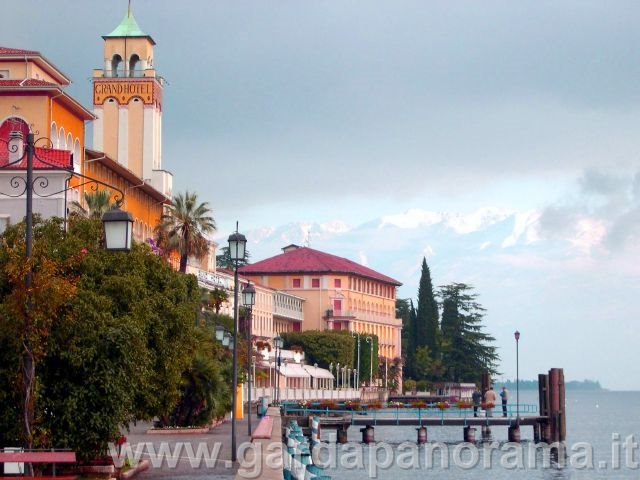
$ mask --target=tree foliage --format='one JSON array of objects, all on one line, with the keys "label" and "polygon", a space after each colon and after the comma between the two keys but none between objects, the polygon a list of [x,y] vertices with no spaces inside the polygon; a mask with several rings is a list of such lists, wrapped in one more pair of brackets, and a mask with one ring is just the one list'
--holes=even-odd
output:
[{"label": "tree foliage", "polygon": [[148,419],[171,412],[180,396],[183,373],[191,365],[196,343],[193,335],[199,294],[195,277],[177,274],[145,245],[134,245],[131,252],[107,252],[102,247],[102,228],[99,221],[74,217],[70,223],[68,232],[63,231],[61,220],[34,221],[33,286],[30,297],[33,308],[30,312],[38,331],[24,332],[25,317],[16,306],[21,297],[22,284],[16,276],[24,263],[24,224],[19,224],[8,228],[0,237],[0,373],[0,403],[11,406],[0,412],[0,445],[20,445],[23,440],[16,429],[22,400],[19,392],[21,351],[19,339],[33,334],[32,344],[36,355],[36,378],[34,446],[41,448],[69,448],[77,452],[80,458],[89,458],[104,451],[108,442],[118,437],[121,428],[136,420]]},{"label": "tree foliage", "polygon": [[[234,270],[235,264],[231,257],[230,251],[228,246],[221,247],[221,253],[216,256],[216,262],[217,268],[220,268],[228,270]],[[248,265],[250,257],[250,253],[245,247],[245,254],[244,258],[238,261],[238,267],[242,267]]]},{"label": "tree foliage", "polygon": [[155,229],[156,239],[159,246],[166,254],[177,253],[180,258],[180,272],[186,272],[187,262],[189,257],[203,258],[209,251],[209,244],[206,235],[214,232],[216,228],[215,221],[211,215],[211,211],[207,202],[198,203],[197,194],[188,192],[177,194],[166,212],[162,217],[161,222]]},{"label": "tree foliage", "polygon": [[438,344],[439,316],[438,305],[434,295],[433,286],[430,271],[425,258],[423,258],[422,271],[419,286],[416,316],[415,335],[415,348],[423,347],[427,347],[433,359],[438,356]]},{"label": "tree foliage", "polygon": [[284,349],[288,349],[294,346],[298,346],[303,349],[307,363],[312,364],[316,363],[322,368],[329,368],[330,364],[353,365],[355,339],[350,336],[348,332],[344,331],[339,331],[329,330],[327,331],[317,331],[289,332],[280,334],[284,341]]},{"label": "tree foliage", "polygon": [[438,294],[442,307],[442,361],[447,370],[446,378],[453,381],[479,381],[481,373],[485,371],[495,374],[498,357],[496,348],[493,344],[495,338],[485,332],[482,323],[485,310],[477,301],[478,294],[473,293],[473,287],[462,283],[453,283],[439,288]]},{"label": "tree foliage", "polygon": [[93,192],[84,192],[84,199],[86,208],[80,203],[76,201],[71,202],[71,211],[72,215],[78,215],[84,217],[98,220],[102,218],[103,214],[120,206],[120,204],[111,200],[112,194],[110,190],[104,189]]}]

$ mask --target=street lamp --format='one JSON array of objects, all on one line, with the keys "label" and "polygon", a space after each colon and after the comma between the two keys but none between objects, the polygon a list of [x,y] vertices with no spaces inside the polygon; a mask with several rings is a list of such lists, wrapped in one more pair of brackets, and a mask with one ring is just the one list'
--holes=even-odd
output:
[{"label": "street lamp", "polygon": [[516,421],[519,426],[520,417],[519,416],[519,345],[520,333],[517,329],[514,333],[514,335],[516,342],[516,400],[516,414],[517,412]]},{"label": "street lamp", "polygon": [[365,338],[366,342],[370,344],[370,380],[369,385],[371,388],[372,384],[372,362],[373,344],[372,337],[368,336]]},{"label": "street lamp", "polygon": [[280,404],[280,379],[279,381],[280,376],[281,356],[281,350],[284,344],[283,338],[279,336],[274,338],[274,344],[276,348],[276,382],[276,404]]},{"label": "street lamp", "polygon": [[357,389],[358,387],[359,389],[360,381],[359,383],[360,362],[360,345],[361,341],[360,334],[359,332],[350,331],[351,335],[354,339],[357,334],[357,360],[356,371],[358,372],[356,377],[357,381],[355,384]]},{"label": "street lamp", "polygon": [[228,237],[228,241],[230,258],[234,265],[234,317],[233,340],[233,365],[232,404],[232,436],[231,455],[233,463],[237,460],[236,441],[236,419],[238,371],[237,359],[238,317],[239,312],[238,289],[238,270],[239,262],[245,259],[246,237],[238,232],[238,223],[236,223],[236,231]]},{"label": "street lamp", "polygon": [[243,303],[245,307],[247,307],[248,312],[247,325],[247,340],[248,345],[247,350],[248,350],[247,365],[247,381],[248,403],[248,434],[250,438],[252,433],[251,418],[251,374],[252,352],[252,332],[251,334],[252,326],[252,309],[255,302],[256,291],[254,286],[250,282],[248,285],[243,288]]},{"label": "street lamp", "polygon": [[[329,369],[330,372],[332,376],[332,380],[333,378],[333,362],[330,362]],[[332,390],[335,389],[335,382],[332,382],[332,386],[331,384]]]},{"label": "street lamp", "polygon": [[[118,188],[98,180],[52,163],[40,157],[36,150],[34,132],[28,132],[24,143],[22,132],[12,131],[7,147],[9,157],[8,162],[0,167],[0,169],[12,168],[21,170],[21,164],[26,156],[26,179],[18,174],[9,180],[8,186],[16,192],[12,193],[0,192],[0,195],[16,198],[26,195],[25,259],[29,267],[25,277],[25,288],[28,293],[32,286],[32,276],[31,261],[33,242],[33,196],[48,197],[90,184],[93,191],[97,191],[99,184],[119,192],[113,197],[118,207],[124,200],[124,192]],[[22,358],[22,379],[24,402],[23,423],[27,449],[32,447],[33,399],[33,391],[36,365],[29,338],[33,326],[30,316],[32,304],[29,297],[25,303],[24,318],[26,335],[22,340],[23,351]],[[133,219],[129,213],[118,210],[102,217],[106,250],[129,251],[131,247],[131,239]],[[48,178],[41,176],[33,177],[33,165],[34,157],[51,170],[68,172],[67,173],[83,180],[72,188],[67,181],[65,189],[52,193],[47,192],[37,193],[36,188],[45,188],[49,185]]]},{"label": "street lamp", "polygon": [[341,363],[337,362],[336,369],[336,389],[339,389],[340,383],[340,364]]},{"label": "street lamp", "polygon": [[105,212],[102,217],[104,228],[105,246],[107,250],[118,251],[130,251],[131,247],[133,224],[133,219],[130,213],[116,208],[115,209]]}]

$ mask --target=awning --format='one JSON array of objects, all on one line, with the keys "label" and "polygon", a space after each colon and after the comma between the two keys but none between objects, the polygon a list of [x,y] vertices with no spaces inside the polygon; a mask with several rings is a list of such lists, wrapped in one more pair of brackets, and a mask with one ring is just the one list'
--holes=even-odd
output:
[{"label": "awning", "polygon": [[309,373],[305,370],[301,364],[295,363],[287,363],[281,365],[279,370],[282,375],[289,378],[310,378]]},{"label": "awning", "polygon": [[303,368],[309,373],[311,377],[321,379],[335,379],[331,372],[325,369],[313,366],[305,365]]}]

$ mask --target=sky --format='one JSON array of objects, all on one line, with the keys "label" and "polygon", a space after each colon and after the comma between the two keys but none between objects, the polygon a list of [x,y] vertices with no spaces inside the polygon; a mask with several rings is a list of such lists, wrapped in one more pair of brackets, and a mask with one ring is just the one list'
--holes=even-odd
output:
[{"label": "sky", "polygon": [[[637,363],[640,212],[640,56],[639,1],[416,1],[336,0],[208,1],[132,0],[133,12],[142,30],[155,38],[155,66],[166,81],[163,110],[163,167],[174,173],[174,191],[192,190],[211,205],[218,225],[217,237],[222,243],[238,220],[243,232],[253,235],[291,225],[304,238],[300,225],[315,225],[319,233],[312,246],[386,270],[404,284],[399,296],[416,297],[420,261],[426,255],[437,283],[472,281],[488,309],[487,324],[501,348],[503,376],[514,378],[512,331],[521,329],[521,375],[530,378],[552,366],[564,366],[569,379],[595,378],[611,389],[640,389],[640,368]],[[4,6],[0,45],[40,51],[75,81],[67,92],[90,107],[92,69],[103,66],[101,36],[115,29],[127,10],[125,0],[24,0]],[[257,259],[279,253],[281,236],[250,244]]]}]

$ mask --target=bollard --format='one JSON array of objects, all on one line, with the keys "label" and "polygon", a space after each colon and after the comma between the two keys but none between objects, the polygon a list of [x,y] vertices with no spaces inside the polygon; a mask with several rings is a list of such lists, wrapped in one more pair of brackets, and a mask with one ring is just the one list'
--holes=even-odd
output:
[{"label": "bollard", "polygon": [[417,430],[417,444],[425,444],[427,441],[427,428],[423,426],[421,426],[415,430]]},{"label": "bollard", "polygon": [[513,425],[508,427],[508,440],[509,442],[520,443],[521,439],[521,436],[520,429],[519,425]]},{"label": "bollard", "polygon": [[374,433],[374,429],[372,426],[368,425],[364,428],[360,429],[362,433],[362,442],[366,444],[375,443]]},{"label": "bollard", "polygon": [[471,443],[475,443],[476,441],[476,428],[474,428],[470,426],[465,426],[463,432],[463,436],[464,442]]},{"label": "bollard", "polygon": [[348,443],[348,436],[347,429],[342,428],[338,428],[337,433],[337,442],[341,444],[345,444]]}]

